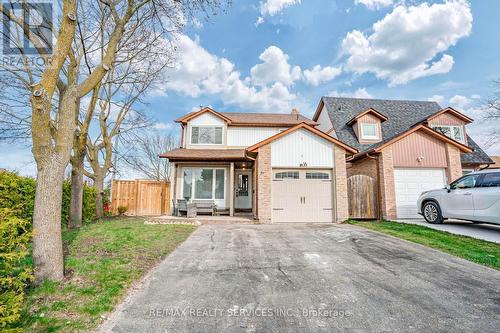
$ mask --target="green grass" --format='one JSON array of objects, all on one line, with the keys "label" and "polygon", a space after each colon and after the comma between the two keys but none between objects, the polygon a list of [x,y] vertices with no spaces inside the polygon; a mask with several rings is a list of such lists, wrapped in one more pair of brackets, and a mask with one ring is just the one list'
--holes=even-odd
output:
[{"label": "green grass", "polygon": [[349,223],[380,232],[430,247],[482,265],[488,266],[495,269],[500,270],[500,245],[495,243],[476,239],[470,237],[457,235],[445,232],[418,225],[406,224],[388,221],[376,222],[370,222],[350,221]]},{"label": "green grass", "polygon": [[116,304],[122,299],[133,282],[141,277],[160,260],[175,249],[177,245],[184,241],[195,228],[189,225],[144,225],[144,220],[137,218],[120,218],[86,225],[78,230],[65,230],[63,234],[66,255],[65,260],[66,279],[58,283],[48,281],[28,292],[26,309],[19,327],[23,332],[85,332],[93,329],[102,321],[101,316],[113,310]]}]

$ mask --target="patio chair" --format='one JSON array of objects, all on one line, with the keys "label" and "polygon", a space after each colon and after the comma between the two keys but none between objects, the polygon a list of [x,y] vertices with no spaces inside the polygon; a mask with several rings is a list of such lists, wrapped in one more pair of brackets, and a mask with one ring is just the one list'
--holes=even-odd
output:
[{"label": "patio chair", "polygon": [[197,213],[208,213],[212,215],[213,216],[216,210],[216,205],[214,201],[212,200],[193,200],[193,203],[196,205]]},{"label": "patio chair", "polygon": [[184,199],[177,199],[177,204],[175,209],[174,207],[174,212],[177,211],[177,216],[181,216],[183,211],[187,216],[188,207],[187,206],[187,201]]}]

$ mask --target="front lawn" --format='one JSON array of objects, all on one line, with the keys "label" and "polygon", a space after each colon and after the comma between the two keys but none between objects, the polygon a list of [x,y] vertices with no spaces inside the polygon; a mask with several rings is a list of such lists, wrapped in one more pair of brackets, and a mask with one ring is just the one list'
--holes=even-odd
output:
[{"label": "front lawn", "polygon": [[476,239],[470,237],[452,234],[447,232],[441,231],[418,225],[400,223],[387,221],[379,222],[370,222],[350,221],[349,223],[384,233],[410,241],[431,247],[465,259],[474,262],[500,270],[500,245],[495,243]]},{"label": "front lawn", "polygon": [[133,281],[138,279],[188,237],[195,227],[188,225],[144,225],[144,219],[136,218],[122,218],[86,225],[78,230],[64,230],[66,280],[59,283],[47,282],[29,291],[27,305],[20,327],[23,332],[73,332],[88,331],[96,327],[102,320],[101,316],[113,310],[114,306],[123,298]]}]

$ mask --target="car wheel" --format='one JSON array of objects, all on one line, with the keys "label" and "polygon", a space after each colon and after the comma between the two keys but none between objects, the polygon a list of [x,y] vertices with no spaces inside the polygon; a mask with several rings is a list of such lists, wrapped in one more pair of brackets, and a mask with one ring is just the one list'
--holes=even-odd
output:
[{"label": "car wheel", "polygon": [[443,222],[443,219],[441,211],[439,206],[437,203],[430,201],[432,202],[426,202],[423,207],[423,215],[425,219],[428,223],[435,224],[439,224]]}]

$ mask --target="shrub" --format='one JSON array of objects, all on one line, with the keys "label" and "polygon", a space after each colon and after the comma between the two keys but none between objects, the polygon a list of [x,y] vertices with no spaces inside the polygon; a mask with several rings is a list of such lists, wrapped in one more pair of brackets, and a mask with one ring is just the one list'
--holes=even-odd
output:
[{"label": "shrub", "polygon": [[126,206],[120,205],[119,207],[118,205],[117,211],[118,209],[118,213],[120,216],[124,214],[128,209],[128,207]]},{"label": "shrub", "polygon": [[[23,177],[13,172],[0,170],[0,208],[8,208],[14,216],[32,222],[33,211],[36,187],[36,180],[29,177]],[[92,187],[84,185],[82,218],[84,222],[95,220],[95,199],[98,192]],[[66,180],[63,184],[63,192],[61,216],[61,221],[64,225],[67,223],[69,215],[70,198],[71,192],[71,182]]]},{"label": "shrub", "polygon": [[[95,200],[97,192],[94,188],[84,184],[83,195],[82,221],[85,222],[83,223],[92,221],[96,219]],[[70,204],[71,196],[71,183],[69,180],[63,182],[63,196],[62,203],[61,220],[64,225],[69,219]]]},{"label": "shrub", "polygon": [[14,216],[28,221],[32,221],[36,185],[36,181],[32,178],[26,177],[22,177],[13,172],[9,172],[4,170],[0,170],[0,208],[8,208]]},{"label": "shrub", "polygon": [[14,211],[4,208],[0,208],[0,331],[11,329],[19,319],[24,306],[25,292],[28,283],[33,279],[31,266],[27,264],[26,259],[29,253],[29,244],[31,241],[31,223],[27,220],[19,218]]}]

